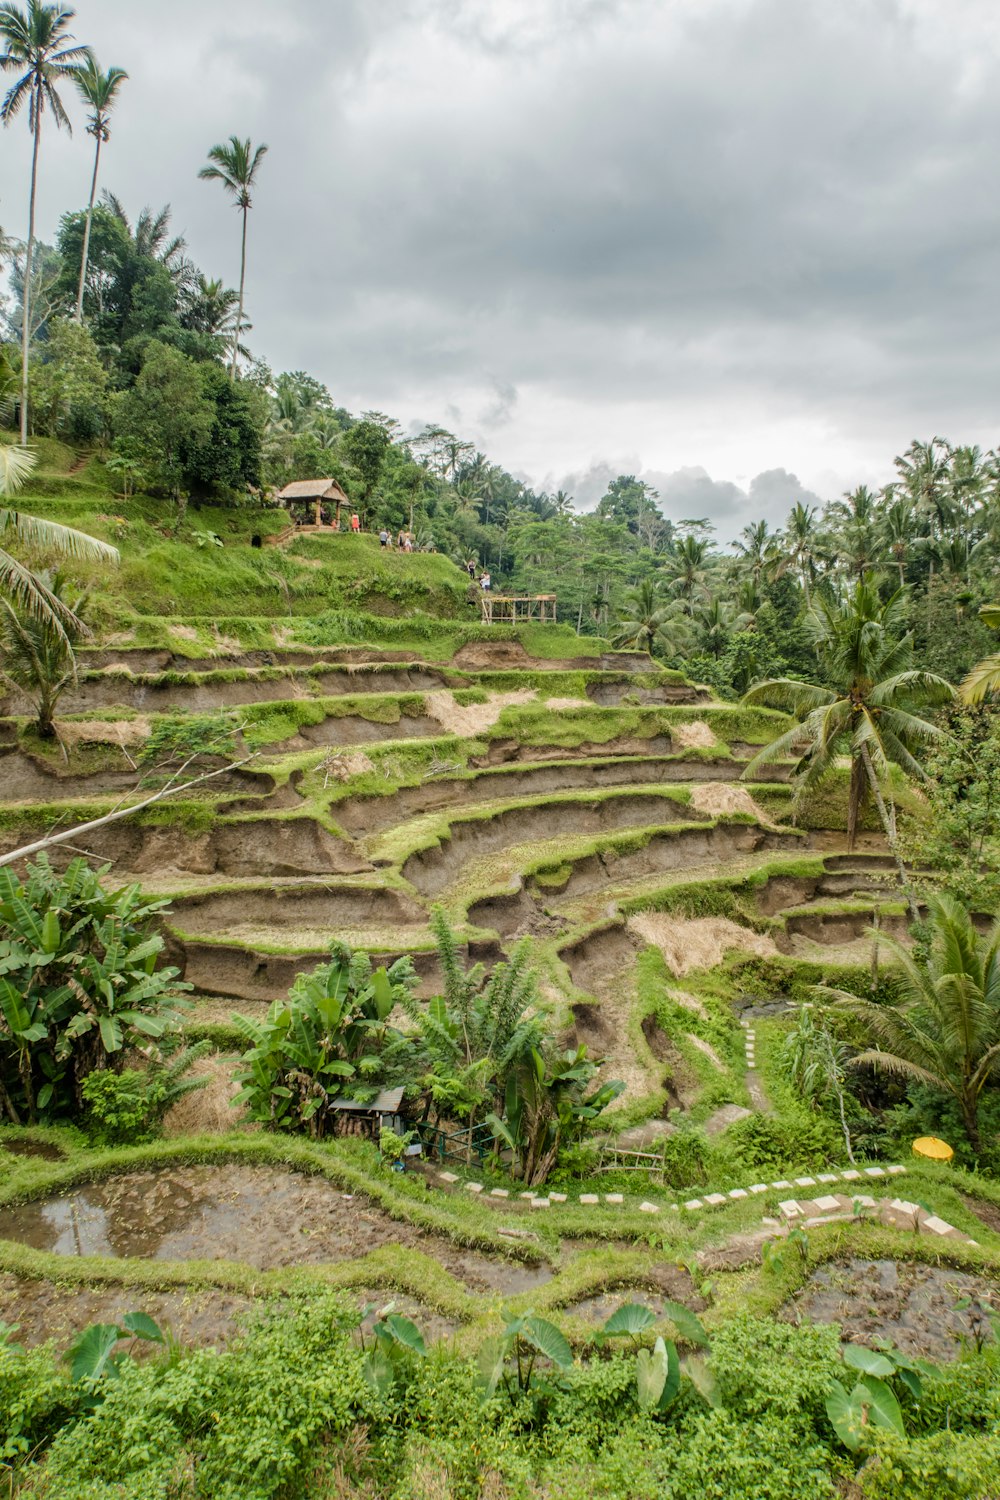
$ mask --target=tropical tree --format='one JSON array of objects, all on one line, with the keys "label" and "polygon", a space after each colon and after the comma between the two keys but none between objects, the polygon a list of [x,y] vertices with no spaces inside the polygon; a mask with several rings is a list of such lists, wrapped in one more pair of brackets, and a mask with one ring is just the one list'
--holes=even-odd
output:
[{"label": "tropical tree", "polygon": [[66,579],[59,573],[38,575],[39,581],[66,609],[67,618],[61,623],[13,608],[8,601],[0,598],[0,679],[28,699],[34,708],[36,729],[40,739],[53,739],[56,733],[53,718],[60,697],[76,680],[75,642],[87,631],[83,619],[84,596],[71,601],[66,596]]},{"label": "tropical tree", "polygon": [[[76,530],[51,521],[33,517],[0,505],[0,541],[6,537],[26,544],[50,549],[72,558],[88,561],[118,563],[119,555],[117,549]],[[26,615],[45,622],[64,635],[81,624],[69,608],[49,589],[41,578],[0,544],[0,587]],[[34,451],[4,444],[0,449],[0,500],[20,490],[35,466],[37,457]]]},{"label": "tropical tree", "polygon": [[235,378],[239,353],[239,344],[244,325],[243,319],[246,269],[248,212],[252,206],[252,195],[258,170],[268,149],[266,144],[253,149],[251,139],[241,140],[233,134],[226,143],[213,146],[208,153],[210,163],[199,171],[200,180],[220,181],[225,191],[231,195],[242,217],[241,262],[238,309],[230,369],[230,378]]},{"label": "tropical tree", "polygon": [[798,574],[803,587],[807,606],[810,599],[810,585],[815,579],[819,545],[818,531],[816,521],[817,508],[797,502],[793,505],[786,522],[784,536],[785,563]]},{"label": "tropical tree", "polygon": [[739,567],[747,572],[757,586],[772,576],[779,564],[778,537],[770,531],[766,520],[747,525],[733,545],[739,557]]},{"label": "tropical tree", "polygon": [[[904,495],[892,500],[880,517],[879,530],[882,545],[897,569],[900,589],[905,585],[905,568],[916,538],[916,522],[912,502]],[[886,498],[890,498],[893,493],[891,489]]]},{"label": "tropical tree", "polygon": [[86,279],[92,221],[102,145],[110,139],[110,117],[122,85],[129,76],[123,69],[114,66],[103,72],[96,60],[91,54],[76,72],[74,80],[81,98],[90,111],[86,129],[95,139],[95,157],[85,225],[76,308],[76,321],[82,321],[84,288]]},{"label": "tropical tree", "polygon": [[[744,774],[750,777],[763,764],[786,756],[805,742],[796,770],[799,798],[811,791],[834,769],[838,755],[849,755],[848,841],[853,847],[863,806],[869,794],[873,797],[905,890],[909,887],[896,836],[895,811],[891,796],[886,800],[890,766],[899,766],[906,774],[922,780],[927,776],[914,752],[927,741],[944,739],[944,732],[916,712],[922,705],[947,703],[955,693],[946,679],[911,666],[912,636],[906,629],[906,594],[899,589],[883,604],[875,580],[860,580],[846,599],[836,604],[819,597],[807,619],[822,670],[822,681],[813,683],[774,678],[755,685],[743,698],[745,704],[761,704],[794,714],[798,722],[755,756]],[[908,895],[915,918],[916,903]]]},{"label": "tropical tree", "polygon": [[39,152],[42,120],[47,106],[57,127],[72,128],[58,91],[58,84],[76,75],[80,68],[92,59],[88,48],[76,44],[67,28],[76,11],[64,6],[45,4],[38,0],[29,0],[24,9],[12,3],[0,4],[0,70],[18,74],[0,106],[0,119],[6,127],[27,102],[29,129],[33,137],[28,234],[25,255],[21,341],[22,351],[20,434],[22,447],[28,444],[28,395],[31,274],[35,240],[35,218]]},{"label": "tropical tree", "polygon": [[984,935],[978,934],[968,911],[950,896],[940,895],[930,902],[930,949],[926,959],[920,959],[896,941],[883,939],[896,958],[900,998],[893,1004],[875,1003],[841,991],[825,989],[818,991],[856,1016],[872,1045],[852,1059],[853,1067],[867,1066],[945,1092],[957,1102],[969,1143],[978,1155],[982,1148],[978,1119],[983,1092],[1000,1074],[1000,920]]},{"label": "tropical tree", "polygon": [[679,601],[664,599],[655,582],[650,579],[646,579],[626,594],[612,638],[616,646],[654,654],[658,651],[665,656],[675,656],[690,641],[690,625],[683,606]]},{"label": "tropical tree", "polygon": [[704,583],[708,549],[707,542],[692,535],[686,535],[671,545],[664,567],[665,576],[674,586],[690,611],[694,596]]},{"label": "tropical tree", "polygon": [[[968,674],[961,685],[960,691],[963,702],[970,705],[978,705],[1000,692],[1000,652],[994,653],[980,661]],[[987,604],[980,609],[979,614],[984,623],[994,629],[1000,628],[1000,604]]]}]

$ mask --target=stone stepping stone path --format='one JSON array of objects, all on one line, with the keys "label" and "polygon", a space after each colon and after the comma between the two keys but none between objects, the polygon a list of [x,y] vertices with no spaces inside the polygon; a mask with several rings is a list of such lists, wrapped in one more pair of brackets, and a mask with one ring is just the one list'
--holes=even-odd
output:
[{"label": "stone stepping stone path", "polygon": [[[974,1244],[964,1233],[919,1205],[900,1199],[878,1199],[861,1190],[871,1184],[906,1174],[906,1167],[900,1163],[884,1166],[876,1165],[748,1185],[669,1205],[669,1211],[695,1213],[775,1191],[787,1191],[790,1196],[778,1202],[781,1219],[763,1218],[764,1225],[808,1228],[831,1222],[869,1216],[885,1225]],[[569,1202],[569,1194],[552,1191],[545,1195],[527,1189],[515,1196],[534,1212]],[[578,1194],[579,1205],[590,1208],[624,1208],[625,1197],[621,1192]],[[487,1192],[482,1182],[468,1181],[461,1185],[470,1194],[505,1203],[512,1197],[509,1189],[495,1187]],[[435,1173],[439,1185],[452,1190],[461,1183],[458,1175],[449,1171]],[[792,1195],[794,1189],[826,1187],[828,1191],[810,1198]],[[661,1205],[645,1200],[638,1205],[638,1212],[654,1215],[661,1213]],[[840,1184],[859,1184],[845,1193]],[[828,1190],[835,1184],[840,1191]]]}]

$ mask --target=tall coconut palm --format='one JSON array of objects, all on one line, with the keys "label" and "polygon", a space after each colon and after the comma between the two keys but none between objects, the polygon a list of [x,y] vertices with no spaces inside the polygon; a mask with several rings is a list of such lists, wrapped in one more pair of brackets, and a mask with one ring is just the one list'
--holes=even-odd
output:
[{"label": "tall coconut palm", "polygon": [[689,534],[672,543],[664,567],[665,576],[674,586],[689,612],[695,595],[704,584],[708,545],[706,541]]},{"label": "tall coconut palm", "polygon": [[[66,556],[83,560],[116,563],[120,560],[117,549],[74,529],[46,520],[29,516],[0,504],[0,537],[54,550]],[[45,581],[0,545],[0,590],[10,596],[26,615],[49,625],[59,635],[68,640],[69,632],[84,628],[71,609],[46,585]],[[32,450],[4,444],[0,449],[0,500],[13,495],[22,488],[36,464],[36,455]]]},{"label": "tall coconut palm", "polygon": [[218,181],[233,198],[242,216],[241,268],[237,319],[233,342],[230,376],[235,379],[239,350],[239,344],[244,325],[243,321],[246,267],[248,214],[252,204],[252,194],[257,173],[268,148],[265,144],[253,149],[251,139],[241,140],[234,135],[226,143],[213,146],[208,153],[210,164],[202,168],[199,174],[199,179]]},{"label": "tall coconut palm", "polygon": [[35,241],[35,218],[39,152],[42,120],[47,107],[57,128],[72,128],[58,91],[58,84],[73,77],[92,58],[89,49],[75,44],[67,27],[76,12],[66,6],[44,4],[39,0],[29,0],[25,9],[11,3],[0,4],[0,70],[18,75],[0,104],[0,118],[5,126],[28,104],[28,124],[33,137],[28,234],[25,253],[22,322],[22,365],[20,423],[21,446],[28,446],[28,392],[31,272]]},{"label": "tall coconut palm", "polygon": [[897,569],[900,589],[905,585],[905,564],[913,550],[916,537],[916,525],[913,505],[905,495],[894,499],[895,487],[889,487],[885,496],[892,501],[882,513],[878,525],[881,544]]},{"label": "tall coconut palm", "polygon": [[82,100],[91,109],[86,129],[95,139],[95,154],[90,193],[85,224],[76,310],[76,322],[82,322],[84,289],[89,257],[89,247],[102,144],[110,139],[110,117],[122,85],[129,76],[123,69],[114,66],[103,72],[92,55],[77,72],[74,80]]},{"label": "tall coconut palm", "polygon": [[663,655],[674,656],[688,644],[690,637],[690,625],[682,605],[677,600],[665,600],[652,580],[646,579],[626,594],[613,635],[615,645],[654,654],[658,648]]},{"label": "tall coconut palm", "polygon": [[764,580],[772,577],[779,562],[778,537],[770,531],[767,521],[763,520],[747,525],[733,545],[739,555],[739,568],[747,572],[757,586]]},{"label": "tall coconut palm", "polygon": [[822,671],[822,681],[816,684],[776,678],[757,684],[743,698],[745,704],[760,704],[792,713],[800,722],[768,744],[749,764],[744,774],[749,777],[762,764],[782,758],[805,742],[796,771],[799,798],[811,790],[833,769],[838,755],[849,755],[851,769],[848,808],[848,841],[853,847],[861,811],[869,793],[873,798],[915,918],[916,910],[896,836],[895,809],[886,796],[889,768],[894,765],[916,779],[926,779],[926,773],[913,752],[926,742],[947,738],[943,731],[917,713],[919,706],[948,702],[955,691],[941,676],[911,667],[912,635],[905,629],[906,594],[899,589],[883,604],[875,582],[862,579],[847,598],[837,604],[818,597],[808,618]]},{"label": "tall coconut palm", "polygon": [[803,587],[807,607],[810,601],[810,584],[815,581],[819,543],[816,523],[817,507],[795,502],[787,519],[784,536],[785,565],[798,574]]},{"label": "tall coconut palm", "polygon": [[930,1086],[956,1099],[969,1142],[976,1154],[982,1150],[978,1112],[986,1085],[1000,1077],[1000,921],[985,935],[978,934],[968,912],[950,896],[939,896],[930,903],[931,944],[927,961],[920,961],[898,942],[882,939],[895,955],[902,990],[895,1004],[876,1004],[838,990],[819,991],[857,1017],[873,1046],[853,1058],[853,1066],[869,1065],[880,1071]]}]

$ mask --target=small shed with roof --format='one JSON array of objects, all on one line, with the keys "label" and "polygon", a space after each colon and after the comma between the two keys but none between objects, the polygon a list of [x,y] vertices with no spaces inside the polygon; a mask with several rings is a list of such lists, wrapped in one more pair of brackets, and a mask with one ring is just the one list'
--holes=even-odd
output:
[{"label": "small shed with roof", "polygon": [[277,494],[277,499],[292,515],[298,525],[323,526],[323,510],[327,510],[330,518],[327,524],[333,528],[339,529],[341,507],[350,504],[349,497],[337,481],[329,477],[291,482]]}]

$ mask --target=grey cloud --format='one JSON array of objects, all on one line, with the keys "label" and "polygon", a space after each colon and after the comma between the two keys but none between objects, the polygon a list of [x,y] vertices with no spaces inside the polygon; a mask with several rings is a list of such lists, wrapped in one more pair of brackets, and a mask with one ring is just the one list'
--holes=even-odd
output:
[{"label": "grey cloud", "polygon": [[[79,0],[78,33],[132,74],[101,172],[132,209],[169,200],[205,270],[236,279],[239,223],[220,193],[194,179],[208,145],[235,130],[271,144],[252,220],[248,293],[256,346],[276,366],[313,368],[340,402],[462,424],[510,468],[575,472],[582,503],[596,503],[597,451],[636,453],[631,468],[657,470],[679,513],[736,514],[743,490],[708,475],[792,466],[810,479],[846,468],[845,451],[884,454],[885,465],[916,434],[994,443],[1000,199],[985,190],[1000,129],[1000,96],[992,83],[1000,50],[994,13],[976,0],[952,0],[944,28],[939,0],[677,0],[389,0],[379,8],[354,0],[244,1],[236,28],[227,6],[176,0],[169,10],[117,0]],[[42,231],[51,236],[61,210],[84,200],[88,154],[82,129],[73,140],[46,140],[40,202]],[[16,232],[27,179],[28,133],[15,126],[4,135],[4,223]],[[758,479],[747,503],[784,509],[785,480]],[[794,456],[781,446],[789,428],[805,434]],[[559,441],[539,460],[553,412]],[[681,441],[693,426],[703,448]]]}]

